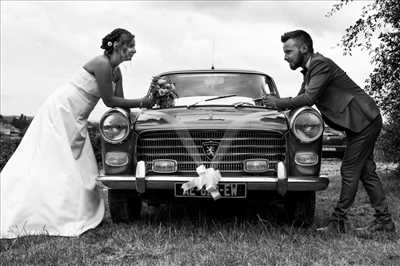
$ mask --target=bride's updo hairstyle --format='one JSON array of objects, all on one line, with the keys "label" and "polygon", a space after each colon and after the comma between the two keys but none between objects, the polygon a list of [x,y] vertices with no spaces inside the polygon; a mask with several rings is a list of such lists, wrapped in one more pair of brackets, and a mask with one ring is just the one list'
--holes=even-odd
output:
[{"label": "bride's updo hairstyle", "polygon": [[112,54],[114,47],[114,43],[116,42],[120,42],[120,44],[125,44],[131,42],[131,41],[135,36],[128,31],[124,29],[120,28],[116,28],[112,32],[108,34],[102,39],[102,43],[101,48],[105,50],[105,54],[109,54],[108,55]]}]

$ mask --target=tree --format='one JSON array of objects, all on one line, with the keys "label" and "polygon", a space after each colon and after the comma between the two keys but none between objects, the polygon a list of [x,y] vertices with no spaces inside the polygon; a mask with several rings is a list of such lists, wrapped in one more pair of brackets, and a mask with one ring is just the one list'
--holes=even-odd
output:
[{"label": "tree", "polygon": [[[373,65],[373,69],[366,81],[365,90],[376,100],[386,119],[385,129],[379,142],[388,157],[396,162],[400,161],[400,5],[398,0],[375,0],[370,2],[363,7],[361,16],[354,24],[347,28],[345,33],[341,41],[341,45],[344,49],[344,54],[351,54],[352,49],[357,48],[368,51]],[[353,0],[340,0],[340,3],[334,5],[328,16],[332,15]]]},{"label": "tree", "polygon": [[11,124],[16,128],[20,130],[22,137],[25,133],[25,132],[30,124],[31,121],[28,118],[28,117],[23,114],[22,114],[17,118],[18,117],[14,117]]}]

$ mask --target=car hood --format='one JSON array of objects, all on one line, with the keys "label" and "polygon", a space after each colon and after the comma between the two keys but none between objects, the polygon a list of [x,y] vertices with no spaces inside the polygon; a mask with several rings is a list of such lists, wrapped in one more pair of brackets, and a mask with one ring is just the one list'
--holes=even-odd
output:
[{"label": "car hood", "polygon": [[258,108],[213,107],[203,107],[183,108],[175,108],[156,110],[143,110],[139,113],[135,114],[136,120],[134,125],[135,129],[138,133],[142,131],[153,130],[168,130],[191,129],[244,129],[265,130],[274,131],[282,133],[288,130],[288,124],[284,114],[278,111]]}]

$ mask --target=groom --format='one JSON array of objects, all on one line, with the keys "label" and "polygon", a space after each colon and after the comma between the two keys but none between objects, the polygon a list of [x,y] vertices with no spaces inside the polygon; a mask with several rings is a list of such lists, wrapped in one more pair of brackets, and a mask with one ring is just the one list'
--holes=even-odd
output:
[{"label": "groom", "polygon": [[347,229],[347,213],[355,198],[359,181],[363,184],[368,194],[372,206],[375,210],[375,219],[369,226],[355,230],[369,233],[378,231],[395,232],[395,227],[389,212],[381,182],[376,173],[376,165],[373,158],[373,152],[375,143],[382,127],[382,119],[378,108],[373,99],[366,94],[361,88],[350,79],[344,71],[331,60],[313,51],[313,43],[310,35],[302,30],[296,30],[284,34],[281,38],[285,59],[293,71],[301,66],[304,79],[299,94],[293,98],[277,98],[273,96],[267,96],[263,101],[267,107],[278,109],[292,109],[304,106],[311,106],[315,104],[321,113],[325,122],[334,129],[345,131],[347,136],[346,148],[341,167],[342,185],[339,199],[327,225],[316,230],[324,232],[335,233],[339,232],[344,233]]}]

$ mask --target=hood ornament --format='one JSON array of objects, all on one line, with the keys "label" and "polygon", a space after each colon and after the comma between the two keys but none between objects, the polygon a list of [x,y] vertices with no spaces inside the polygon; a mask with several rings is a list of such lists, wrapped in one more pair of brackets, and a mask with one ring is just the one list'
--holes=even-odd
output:
[{"label": "hood ornament", "polygon": [[209,140],[202,143],[203,151],[209,160],[211,160],[215,157],[217,150],[219,146],[219,143],[212,140]]}]

